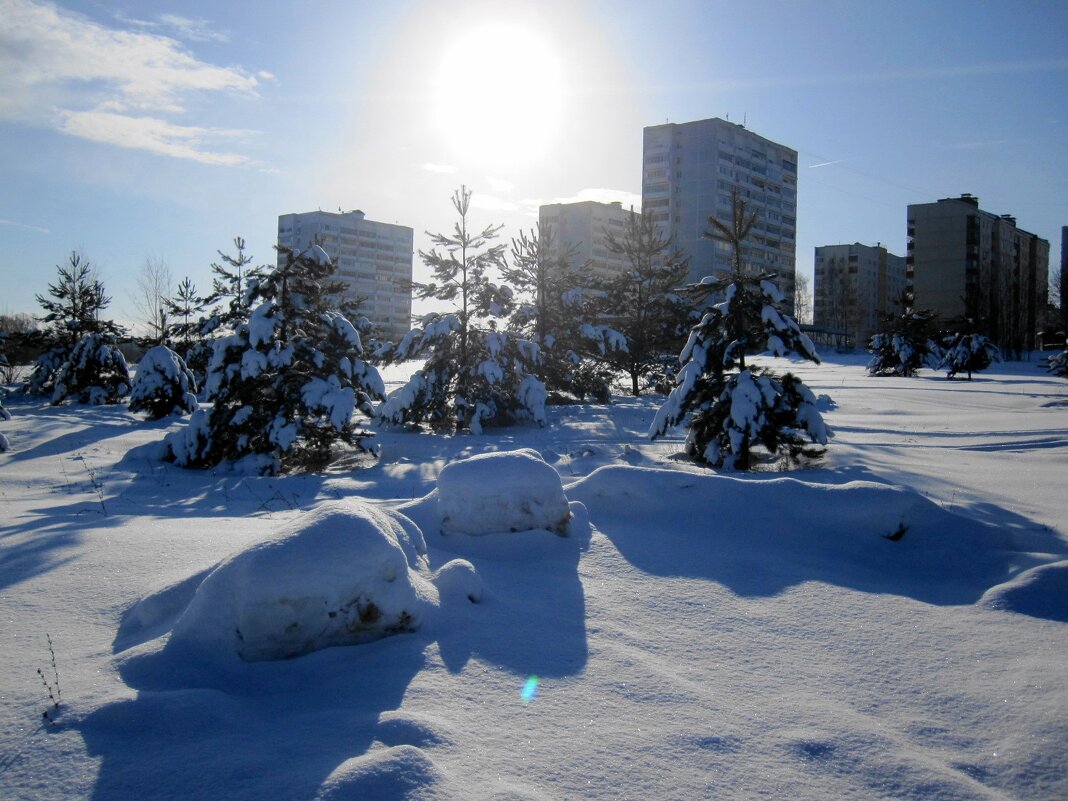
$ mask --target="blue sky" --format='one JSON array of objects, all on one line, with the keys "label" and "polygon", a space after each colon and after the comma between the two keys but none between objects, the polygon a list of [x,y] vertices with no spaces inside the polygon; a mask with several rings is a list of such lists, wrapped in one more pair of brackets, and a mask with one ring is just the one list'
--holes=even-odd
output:
[{"label": "blue sky", "polygon": [[29,312],[71,250],[80,249],[99,269],[119,320],[137,317],[129,295],[145,258],[164,259],[173,273],[208,289],[211,262],[240,234],[259,263],[271,261],[278,214],[317,209],[362,208],[370,218],[412,226],[418,247],[428,244],[422,232],[451,228],[450,192],[463,182],[475,191],[475,224],[503,223],[508,237],[535,224],[538,204],[578,198],[623,199],[639,196],[642,126],[723,116],[799,151],[798,269],[811,275],[814,245],[878,241],[904,254],[906,204],[972,192],[986,211],[1016,214],[1020,226],[1051,241],[1051,265],[1059,264],[1061,225],[1068,225],[1068,4],[1061,2],[611,2],[211,2],[0,2],[0,313]]}]

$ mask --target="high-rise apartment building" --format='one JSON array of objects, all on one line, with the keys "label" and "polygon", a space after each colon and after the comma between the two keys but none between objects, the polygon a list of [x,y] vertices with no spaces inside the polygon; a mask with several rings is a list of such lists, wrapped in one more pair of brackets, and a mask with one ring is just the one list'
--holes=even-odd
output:
[{"label": "high-rise apartment building", "polygon": [[706,237],[711,216],[729,224],[732,216],[732,192],[736,191],[758,218],[740,255],[751,269],[778,272],[781,288],[792,298],[796,255],[797,151],[759,136],[741,125],[717,118],[697,121],[653,126],[644,128],[642,190],[643,210],[652,214],[664,231],[690,260],[690,279],[695,281],[709,275],[723,276],[731,271],[731,244]]},{"label": "high-rise apartment building", "polygon": [[1059,288],[1060,318],[1060,330],[1068,335],[1068,226],[1063,226],[1061,230],[1061,254],[1059,278],[1060,282]]},{"label": "high-rise apartment building", "polygon": [[958,198],[946,198],[933,203],[908,205],[907,214],[907,276],[915,307],[933,310],[946,322],[965,317],[1005,350],[1014,353],[1035,347],[1048,295],[1049,242],[1017,227],[1015,218],[1010,215],[997,215],[981,210],[977,198],[965,193]]},{"label": "high-rise apartment building", "polygon": [[813,322],[816,327],[845,333],[846,338],[859,347],[863,347],[878,328],[882,318],[887,314],[901,311],[899,301],[906,288],[906,266],[904,257],[890,253],[880,243],[872,246],[855,243],[815,247],[815,258],[813,292]]},{"label": "high-rise apartment building", "polygon": [[606,246],[606,231],[612,231],[621,240],[629,221],[638,215],[631,209],[623,209],[621,202],[604,203],[593,201],[550,204],[539,206],[539,226],[542,231],[550,230],[553,237],[551,254],[558,255],[572,250],[568,265],[575,270],[585,268],[595,275],[605,278],[618,274],[631,266],[626,256],[608,250]]},{"label": "high-rise apartment building", "polygon": [[278,244],[299,250],[317,242],[337,265],[336,277],[348,284],[347,298],[364,298],[359,311],[379,328],[382,336],[396,341],[410,330],[412,299],[410,285],[413,273],[413,253],[414,233],[412,228],[369,220],[361,210],[338,213],[320,211],[281,215],[278,220]]}]

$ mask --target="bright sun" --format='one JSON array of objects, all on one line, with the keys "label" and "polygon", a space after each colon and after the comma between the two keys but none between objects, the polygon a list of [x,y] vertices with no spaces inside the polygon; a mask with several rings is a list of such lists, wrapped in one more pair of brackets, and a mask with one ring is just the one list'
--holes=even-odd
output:
[{"label": "bright sun", "polygon": [[443,54],[435,83],[435,127],[451,155],[469,163],[498,168],[528,165],[552,144],[560,125],[563,102],[563,85],[559,58],[549,43],[534,31],[517,25],[490,24],[469,31],[449,45]]}]

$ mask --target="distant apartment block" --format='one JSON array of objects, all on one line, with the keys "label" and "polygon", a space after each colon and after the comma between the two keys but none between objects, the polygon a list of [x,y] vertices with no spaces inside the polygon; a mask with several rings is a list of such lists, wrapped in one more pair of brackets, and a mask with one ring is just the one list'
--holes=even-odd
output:
[{"label": "distant apartment block", "polygon": [[842,333],[858,347],[862,347],[878,329],[881,320],[887,314],[901,311],[899,301],[906,288],[906,269],[905,258],[888,252],[886,248],[878,244],[873,246],[854,243],[815,247],[815,258],[813,292],[813,323],[818,328]]},{"label": "distant apartment block", "polygon": [[625,255],[611,252],[606,247],[606,231],[613,231],[621,241],[629,220],[639,215],[631,209],[623,209],[621,202],[604,203],[593,201],[541,205],[539,209],[539,226],[542,231],[551,230],[553,238],[552,251],[554,255],[563,254],[570,248],[575,248],[569,260],[570,268],[576,270],[584,268],[600,277],[607,278],[618,274],[632,266]]},{"label": "distant apartment block", "polygon": [[369,220],[361,210],[346,212],[312,212],[281,215],[278,220],[278,244],[299,250],[317,242],[337,264],[337,277],[348,284],[347,298],[365,298],[359,311],[379,328],[382,336],[396,341],[410,330],[412,301],[410,285],[413,273],[413,251],[414,233],[412,228]]},{"label": "distant apartment block", "polygon": [[731,271],[731,247],[726,241],[708,238],[710,216],[729,223],[732,216],[732,189],[736,191],[759,216],[741,256],[751,269],[778,272],[782,289],[792,298],[796,256],[797,152],[747,130],[744,126],[717,118],[697,121],[653,126],[644,128],[642,191],[643,211],[649,211],[690,261],[690,278],[693,282],[709,275],[723,276]]},{"label": "distant apartment block", "polygon": [[965,193],[958,198],[946,198],[933,203],[909,205],[907,213],[907,277],[916,307],[933,310],[946,322],[965,317],[1005,350],[1014,353],[1035,348],[1048,294],[1049,242],[1017,227],[1016,219],[1010,215],[997,215],[981,210],[977,198]]},{"label": "distant apartment block", "polygon": [[1060,292],[1059,296],[1060,310],[1060,330],[1068,335],[1068,226],[1063,226],[1061,230],[1061,250],[1060,271],[1059,275],[1060,283]]}]

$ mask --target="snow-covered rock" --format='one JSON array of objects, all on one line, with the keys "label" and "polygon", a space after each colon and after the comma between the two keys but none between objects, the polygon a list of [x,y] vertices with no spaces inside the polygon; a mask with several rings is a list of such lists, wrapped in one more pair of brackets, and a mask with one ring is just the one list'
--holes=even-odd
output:
[{"label": "snow-covered rock", "polygon": [[559,473],[531,448],[507,452],[482,454],[445,465],[438,478],[438,504],[443,532],[479,535],[497,532],[513,532],[544,528],[565,535],[571,514]]},{"label": "snow-covered rock", "polygon": [[438,596],[430,581],[423,535],[410,519],[351,499],[324,505],[250,547],[220,562],[204,579],[174,627],[168,650],[186,650],[207,661],[227,661],[235,655],[245,661],[286,659],[331,646],[355,644],[418,628],[427,610],[435,604]]}]

